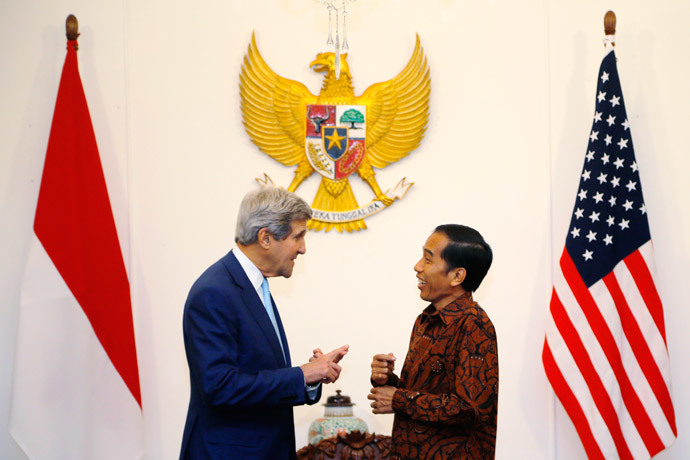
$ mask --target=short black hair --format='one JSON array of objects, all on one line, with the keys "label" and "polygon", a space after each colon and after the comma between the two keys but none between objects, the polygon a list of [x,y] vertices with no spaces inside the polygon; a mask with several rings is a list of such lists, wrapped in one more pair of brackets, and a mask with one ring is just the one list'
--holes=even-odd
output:
[{"label": "short black hair", "polygon": [[456,268],[465,268],[466,276],[461,286],[467,291],[475,291],[480,285],[491,265],[493,257],[492,250],[478,231],[467,226],[455,224],[446,224],[437,226],[434,231],[446,235],[450,241],[440,255],[446,263],[448,272]]}]

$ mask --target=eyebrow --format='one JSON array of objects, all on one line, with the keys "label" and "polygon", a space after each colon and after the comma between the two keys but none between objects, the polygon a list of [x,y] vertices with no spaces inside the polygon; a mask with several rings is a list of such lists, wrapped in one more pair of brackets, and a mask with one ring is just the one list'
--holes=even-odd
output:
[{"label": "eyebrow", "polygon": [[433,255],[434,255],[432,251],[426,248],[423,248],[423,250],[426,254],[427,252],[429,256],[433,257]]}]

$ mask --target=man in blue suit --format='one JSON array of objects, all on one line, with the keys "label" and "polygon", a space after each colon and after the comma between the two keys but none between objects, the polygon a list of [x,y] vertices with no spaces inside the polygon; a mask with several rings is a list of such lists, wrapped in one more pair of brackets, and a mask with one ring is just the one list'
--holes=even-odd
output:
[{"label": "man in blue suit", "polygon": [[283,189],[272,187],[264,187],[246,195],[240,206],[235,237],[236,247],[205,271],[193,285],[184,308],[183,323],[184,340],[191,381],[191,396],[183,437],[180,460],[290,460],[296,457],[293,414],[293,405],[315,404],[321,396],[321,384],[335,382],[342,370],[338,363],[348,350],[347,344],[324,355],[318,347],[307,363],[292,367],[288,345],[280,317],[269,291],[267,277],[291,277],[296,256],[305,253],[306,222],[311,216],[311,210],[307,203],[296,195]]}]

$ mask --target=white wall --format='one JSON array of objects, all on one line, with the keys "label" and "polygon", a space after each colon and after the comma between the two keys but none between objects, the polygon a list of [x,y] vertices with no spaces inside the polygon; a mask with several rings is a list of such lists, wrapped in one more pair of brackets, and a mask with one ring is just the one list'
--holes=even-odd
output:
[{"label": "white wall", "polygon": [[[416,183],[404,199],[366,221],[370,229],[356,234],[309,233],[307,255],[299,258],[292,279],[272,282],[296,364],[307,359],[315,345],[327,349],[351,343],[340,382],[326,389],[325,397],[339,387],[356,402],[355,411],[377,433],[389,433],[393,417],[371,415],[367,401],[370,355],[390,351],[403,358],[414,318],[422,308],[412,269],[426,235],[439,223],[460,222],[479,229],[494,248],[495,263],[476,297],[490,315],[498,331],[501,368],[497,458],[576,459],[585,456],[571,424],[550,391],[541,366],[541,349],[551,287],[551,266],[562,250],[590,126],[606,8],[618,14],[617,50],[619,70],[644,187],[657,258],[659,291],[664,300],[679,438],[675,445],[657,458],[682,459],[690,454],[690,372],[682,360],[690,342],[686,332],[690,244],[684,236],[690,229],[687,138],[690,68],[687,61],[689,4],[683,0],[643,1],[488,0],[478,1],[359,0],[351,4],[348,19],[349,60],[357,94],[376,82],[393,77],[408,61],[417,31],[432,69],[431,117],[426,137],[417,152],[376,174],[383,190],[405,177]],[[64,18],[71,12],[80,19],[80,67],[131,280],[146,426],[147,460],[177,458],[189,388],[181,331],[181,314],[187,291],[201,271],[231,248],[238,201],[264,171],[285,187],[294,173],[256,150],[242,128],[237,75],[253,29],[265,60],[280,75],[303,82],[316,94],[322,80],[307,65],[325,45],[327,11],[313,0],[249,1],[6,0],[0,4],[0,95],[0,376],[0,459],[25,459],[6,431],[19,291],[60,71],[64,60]],[[323,406],[296,408],[297,445],[305,445],[308,424],[323,412]],[[371,199],[371,191],[357,177],[351,180],[360,204]],[[319,181],[313,176],[298,191],[310,202]]]}]

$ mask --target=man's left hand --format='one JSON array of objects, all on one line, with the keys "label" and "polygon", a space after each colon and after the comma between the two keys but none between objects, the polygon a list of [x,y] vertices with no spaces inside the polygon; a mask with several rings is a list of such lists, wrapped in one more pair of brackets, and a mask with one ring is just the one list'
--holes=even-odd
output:
[{"label": "man's left hand", "polygon": [[381,387],[375,387],[370,390],[370,394],[368,395],[368,399],[373,401],[371,404],[373,414],[384,414],[393,413],[392,402],[394,394],[397,389],[392,386],[383,386]]},{"label": "man's left hand", "polygon": [[[320,348],[313,349],[313,356],[309,358],[309,362],[301,366],[305,376],[305,381],[309,386],[317,383],[334,383],[338,378],[342,369],[337,363],[346,355],[349,349],[349,345],[344,345],[326,354],[323,353]],[[326,370],[322,366],[327,366]]]}]

